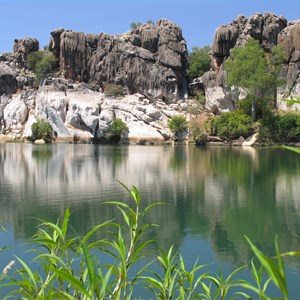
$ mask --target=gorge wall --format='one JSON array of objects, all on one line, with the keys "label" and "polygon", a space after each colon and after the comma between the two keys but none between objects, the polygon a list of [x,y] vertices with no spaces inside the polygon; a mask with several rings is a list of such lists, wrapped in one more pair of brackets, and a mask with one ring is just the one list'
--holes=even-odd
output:
[{"label": "gorge wall", "polygon": [[[39,44],[36,39],[28,38],[15,40],[13,57],[1,57],[0,66],[0,101],[0,132],[8,139],[12,137],[24,138],[31,135],[31,125],[40,117],[47,119],[51,124],[57,135],[58,140],[73,142],[99,140],[105,135],[114,119],[119,118],[125,122],[129,129],[128,136],[124,137],[124,141],[143,143],[147,142],[160,143],[170,138],[172,134],[168,128],[168,121],[174,114],[185,114],[187,110],[188,87],[186,74],[187,64],[187,47],[180,27],[168,20],[163,19],[154,24],[144,24],[123,34],[113,36],[103,33],[96,35],[61,29],[54,30],[51,34],[49,45],[49,49],[57,59],[57,78],[48,78],[35,90],[34,85],[34,75],[26,67],[26,59],[30,53],[39,49]],[[106,97],[104,91],[108,84],[116,84],[125,87],[125,97]]]},{"label": "gorge wall", "polygon": [[[123,142],[141,143],[161,143],[172,138],[172,134],[168,127],[168,120],[175,115],[183,115],[190,119],[190,107],[197,105],[191,96],[198,90],[203,90],[206,98],[206,109],[214,111],[234,110],[235,102],[247,96],[241,90],[228,88],[224,83],[225,75],[224,62],[230,55],[230,50],[235,47],[241,47],[251,38],[257,39],[267,52],[277,44],[281,46],[285,53],[284,75],[287,85],[277,90],[278,106],[283,109],[298,109],[299,105],[287,106],[285,99],[297,99],[300,95],[300,20],[289,22],[283,17],[268,13],[257,13],[248,18],[241,15],[228,25],[223,25],[216,30],[211,52],[212,66],[210,71],[190,83],[186,73],[188,67],[187,58],[187,46],[180,27],[169,20],[163,19],[153,24],[144,24],[123,34],[113,36],[105,33],[95,34],[87,34],[61,29],[54,30],[50,36],[49,49],[57,59],[57,71],[55,76],[49,77],[37,88],[35,84],[35,75],[27,69],[26,60],[29,54],[39,49],[39,42],[33,38],[15,39],[14,44],[14,51],[12,55],[0,56],[0,140],[24,139],[31,134],[31,125],[39,118],[48,119],[57,135],[57,141],[71,142],[100,140],[108,131],[115,118],[121,118],[127,125],[130,131],[123,138]],[[117,84],[124,87],[125,95],[120,97],[109,97],[105,95],[105,88],[110,84]]]},{"label": "gorge wall", "polygon": [[[277,94],[277,100],[279,108],[283,109],[287,109],[287,104],[286,99],[294,99],[300,96],[300,81],[299,77],[300,73],[300,20],[288,22],[283,16],[278,16],[268,13],[256,13],[248,18],[242,15],[238,16],[234,21],[226,25],[223,25],[216,29],[215,35],[211,51],[212,65],[212,69],[201,77],[196,79],[192,85],[204,89],[206,97],[206,108],[210,109],[214,107],[220,110],[230,110],[234,109],[236,100],[245,98],[246,95],[238,89],[231,89],[225,86],[224,80],[226,75],[224,69],[224,62],[230,55],[230,50],[235,47],[242,47],[251,38],[258,40],[264,49],[268,51],[273,47],[277,45],[281,46],[283,50],[285,58],[283,76],[286,82],[284,86],[278,89]],[[288,109],[297,109],[297,103]]]}]

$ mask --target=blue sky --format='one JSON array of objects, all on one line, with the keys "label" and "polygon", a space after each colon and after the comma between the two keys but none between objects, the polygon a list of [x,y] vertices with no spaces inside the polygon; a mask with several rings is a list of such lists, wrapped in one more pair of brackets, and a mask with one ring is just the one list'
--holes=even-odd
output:
[{"label": "blue sky", "polygon": [[285,16],[288,21],[300,19],[300,0],[172,0],[46,0],[0,0],[1,7],[0,30],[0,53],[12,51],[14,38],[33,37],[38,39],[41,47],[48,45],[51,30],[62,27],[66,29],[88,33],[96,33],[105,32],[111,34],[125,33],[129,29],[132,22],[145,22],[150,19],[156,21],[161,18],[171,19],[181,27],[189,49],[196,46],[212,45],[215,29],[223,24],[227,24],[233,20],[240,14],[250,17],[253,13],[270,11],[276,14]]}]

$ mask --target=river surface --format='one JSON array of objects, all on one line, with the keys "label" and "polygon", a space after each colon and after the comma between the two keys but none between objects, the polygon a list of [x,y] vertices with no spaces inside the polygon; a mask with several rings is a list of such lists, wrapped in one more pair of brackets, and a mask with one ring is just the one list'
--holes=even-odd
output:
[{"label": "river surface", "polygon": [[[160,247],[166,250],[172,245],[181,251],[186,260],[192,262],[199,258],[200,264],[211,264],[211,269],[217,270],[220,264],[225,275],[237,267],[248,264],[253,255],[245,241],[244,235],[248,236],[262,251],[270,256],[274,255],[274,240],[277,235],[281,252],[300,251],[300,155],[280,148],[238,148],[181,146],[109,146],[64,144],[56,145],[0,144],[0,224],[6,228],[7,232],[0,232],[0,247],[13,246],[0,254],[0,270],[16,255],[26,258],[23,245],[35,232],[38,218],[49,221],[53,221],[62,216],[68,206],[72,212],[71,223],[80,236],[93,226],[113,218],[117,218],[117,210],[99,203],[106,201],[128,201],[127,193],[118,181],[130,187],[134,185],[141,191],[143,206],[159,201],[168,203],[152,210],[147,221],[161,225],[156,229],[150,229],[145,238],[154,238]],[[297,299],[300,293],[300,257],[286,261],[290,299]],[[148,248],[147,256],[151,257],[158,254],[157,244]],[[249,274],[244,270],[245,279]]]}]

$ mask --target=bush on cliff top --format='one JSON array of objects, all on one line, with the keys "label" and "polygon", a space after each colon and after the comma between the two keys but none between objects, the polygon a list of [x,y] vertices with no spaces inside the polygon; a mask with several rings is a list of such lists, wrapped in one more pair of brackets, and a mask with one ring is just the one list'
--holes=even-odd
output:
[{"label": "bush on cliff top", "polygon": [[201,76],[211,68],[211,61],[209,55],[210,47],[208,46],[204,46],[203,48],[195,47],[193,47],[191,52],[189,53],[188,58],[189,67],[187,73],[191,78],[192,79]]}]

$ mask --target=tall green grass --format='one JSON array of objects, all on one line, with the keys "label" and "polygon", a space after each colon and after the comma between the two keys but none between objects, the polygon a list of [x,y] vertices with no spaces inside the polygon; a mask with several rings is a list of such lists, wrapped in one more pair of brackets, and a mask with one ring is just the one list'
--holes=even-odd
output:
[{"label": "tall green grass", "polygon": [[[276,257],[272,258],[265,255],[246,237],[245,237],[259,264],[250,261],[248,267],[252,270],[253,280],[249,281],[241,279],[240,271],[248,266],[239,267],[226,277],[220,268],[218,273],[209,272],[209,265],[200,264],[198,259],[189,269],[180,253],[174,251],[173,247],[167,250],[160,249],[158,256],[144,266],[139,263],[145,250],[152,241],[142,239],[145,232],[155,224],[143,223],[143,218],[157,206],[163,204],[158,202],[141,209],[141,195],[135,186],[131,190],[124,186],[130,196],[131,202],[127,204],[122,202],[108,202],[104,205],[112,205],[117,207],[123,219],[122,225],[112,220],[106,221],[94,227],[84,236],[80,237],[73,232],[69,223],[71,216],[69,209],[66,210],[64,216],[55,223],[40,220],[37,230],[31,241],[31,250],[34,254],[33,262],[35,267],[16,257],[16,263],[11,262],[3,271],[0,278],[0,288],[10,287],[11,291],[1,299],[71,299],[83,300],[104,299],[143,299],[144,292],[134,293],[138,284],[139,291],[148,290],[154,299],[273,299],[269,296],[270,282],[274,284],[281,293],[281,299],[288,299],[288,291],[283,256],[300,256],[299,252],[280,253],[277,241],[275,241]],[[98,233],[102,233],[105,238],[97,239]],[[109,257],[111,262],[103,261],[104,256]],[[263,275],[264,271],[269,275],[266,279]],[[152,269],[152,263],[157,267]]]}]

